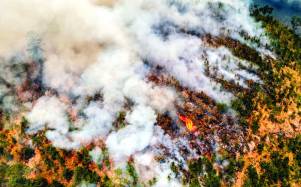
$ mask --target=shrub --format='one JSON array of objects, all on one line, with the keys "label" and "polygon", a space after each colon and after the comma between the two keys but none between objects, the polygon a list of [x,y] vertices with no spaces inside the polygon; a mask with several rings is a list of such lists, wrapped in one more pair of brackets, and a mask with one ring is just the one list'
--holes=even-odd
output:
[{"label": "shrub", "polygon": [[223,103],[217,103],[217,108],[219,112],[224,113],[227,111],[227,105]]},{"label": "shrub", "polygon": [[66,168],[64,168],[63,175],[64,178],[69,181],[72,177],[73,175],[73,171]]},{"label": "shrub", "polygon": [[76,167],[75,171],[74,172],[74,176],[75,184],[79,184],[83,181],[90,183],[94,183],[94,184],[100,181],[100,177],[98,176],[96,172],[88,170],[87,168],[80,167]]},{"label": "shrub", "polygon": [[138,182],[138,175],[134,167],[131,163],[128,163],[126,167],[126,170],[127,172],[131,177],[133,181],[133,183],[135,186]]},{"label": "shrub", "polygon": [[24,147],[21,151],[21,158],[24,160],[29,160],[31,158],[35,155],[35,152],[32,148],[28,147]]}]

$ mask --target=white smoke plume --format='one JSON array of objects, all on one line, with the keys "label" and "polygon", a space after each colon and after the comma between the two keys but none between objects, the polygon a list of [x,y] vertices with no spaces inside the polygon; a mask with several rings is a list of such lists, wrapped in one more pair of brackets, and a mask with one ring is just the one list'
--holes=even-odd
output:
[{"label": "white smoke plume", "polygon": [[[0,17],[0,56],[7,59],[16,54],[26,54],[29,33],[33,33],[40,38],[44,56],[43,77],[42,83],[45,88],[55,92],[40,98],[28,106],[29,133],[35,133],[46,128],[46,136],[52,142],[54,146],[67,149],[77,149],[98,139],[104,140],[111,156],[116,162],[125,162],[128,157],[134,154],[140,154],[147,149],[159,133],[154,133],[154,126],[157,114],[168,111],[175,112],[174,104],[178,100],[176,91],[169,87],[156,85],[147,80],[147,76],[154,67],[159,66],[163,68],[166,75],[174,77],[184,86],[196,91],[202,91],[217,101],[229,104],[234,97],[231,93],[224,90],[221,85],[205,74],[206,64],[216,73],[216,77],[235,82],[243,87],[247,87],[245,80],[261,81],[256,75],[241,69],[238,65],[243,64],[250,67],[250,63],[234,57],[229,50],[223,47],[215,48],[209,46],[199,38],[208,34],[215,36],[225,36],[233,38],[250,45],[240,34],[242,31],[253,37],[258,37],[263,34],[259,24],[249,16],[249,6],[247,1],[239,0],[190,1],[180,0],[124,0],[114,1],[104,0],[96,1],[80,0],[76,1],[68,0],[54,0],[50,1],[30,0],[0,0]],[[112,125],[121,111],[127,111],[125,120],[128,125],[114,132]],[[165,167],[150,162],[157,174],[161,173],[162,179],[158,181],[159,186],[166,186],[169,173],[166,169],[163,173],[159,168]],[[94,96],[99,93],[102,98],[89,102],[86,98]],[[265,44],[264,38],[260,43]],[[1,93],[5,91],[1,87]]]},{"label": "white smoke plume", "polygon": [[[142,181],[146,181],[150,179],[154,178],[158,179],[154,186],[157,187],[169,186],[174,187],[182,186],[179,181],[177,181],[173,175],[169,165],[169,163],[159,164],[155,161],[154,156],[151,152],[147,152],[143,154],[137,154],[134,159],[136,166],[137,170]],[[148,167],[151,166],[152,168]]]},{"label": "white smoke plume", "polygon": [[89,152],[89,154],[91,157],[93,161],[94,162],[98,164],[101,163],[102,159],[103,159],[102,156],[102,152],[101,148],[97,147],[94,148],[94,149]]}]

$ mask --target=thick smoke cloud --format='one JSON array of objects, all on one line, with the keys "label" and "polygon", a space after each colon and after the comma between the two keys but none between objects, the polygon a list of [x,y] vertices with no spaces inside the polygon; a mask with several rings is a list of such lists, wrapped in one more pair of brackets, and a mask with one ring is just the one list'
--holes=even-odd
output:
[{"label": "thick smoke cloud", "polygon": [[[6,60],[17,54],[27,54],[28,36],[33,33],[40,38],[44,62],[41,83],[46,90],[51,90],[36,100],[26,104],[27,118],[30,124],[28,133],[36,133],[46,128],[46,136],[52,142],[54,146],[66,149],[76,149],[100,139],[105,142],[111,156],[116,162],[124,163],[129,156],[136,154],[142,154],[155,142],[164,144],[176,152],[176,147],[172,147],[170,137],[165,137],[163,133],[156,133],[155,123],[157,114],[167,112],[175,113],[174,105],[178,100],[176,91],[169,87],[156,85],[147,80],[147,76],[155,67],[160,66],[166,75],[176,78],[182,85],[196,91],[202,91],[217,101],[229,104],[234,97],[231,93],[224,90],[219,83],[206,75],[205,71],[208,66],[216,77],[235,82],[243,87],[247,87],[245,80],[261,81],[256,75],[240,68],[241,64],[251,68],[250,63],[234,57],[229,50],[223,47],[214,48],[207,45],[200,37],[207,35],[231,37],[252,46],[239,34],[243,32],[252,37],[259,37],[262,33],[258,25],[249,15],[249,6],[247,2],[238,0],[190,1],[160,0],[162,1],[144,0],[95,1],[81,0],[77,1],[65,0],[42,1],[38,0],[1,0],[0,5],[1,16],[0,21],[0,55]],[[156,165],[154,172],[162,176],[158,184],[167,185],[168,167],[149,161],[151,165]],[[127,125],[123,129],[115,130],[112,125],[121,111],[126,111],[125,121]],[[97,99],[91,100],[87,99],[97,95]],[[1,93],[5,93],[5,88],[1,88]],[[97,149],[92,155],[98,154]],[[261,44],[266,42],[263,38]]]},{"label": "thick smoke cloud", "polygon": [[156,116],[154,111],[149,107],[139,106],[134,109],[132,113],[129,113],[126,117],[126,119],[130,125],[129,125],[122,129],[116,132],[110,134],[107,139],[106,144],[109,148],[109,151],[113,153],[112,157],[116,159],[114,160],[118,160],[126,155],[126,158],[133,154],[133,152],[142,151],[150,142],[153,135],[153,126],[156,121]]}]

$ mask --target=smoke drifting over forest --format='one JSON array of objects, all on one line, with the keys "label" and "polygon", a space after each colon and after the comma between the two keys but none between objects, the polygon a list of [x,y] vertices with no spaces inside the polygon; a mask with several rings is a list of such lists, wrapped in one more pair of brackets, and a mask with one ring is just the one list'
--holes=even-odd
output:
[{"label": "smoke drifting over forest", "polygon": [[[0,16],[0,60],[1,82],[0,89],[1,105],[3,109],[12,113],[23,113],[29,123],[27,134],[34,134],[46,129],[46,136],[55,147],[71,150],[79,148],[98,140],[104,141],[117,168],[122,165],[132,156],[140,174],[146,177],[159,176],[158,186],[177,185],[178,181],[174,180],[168,181],[167,177],[170,173],[169,164],[174,159],[186,161],[179,152],[179,147],[186,146],[190,157],[197,156],[194,148],[189,146],[185,138],[174,139],[164,132],[156,123],[158,114],[168,114],[174,122],[179,122],[177,118],[177,107],[183,102],[179,92],[173,87],[167,84],[158,84],[150,80],[148,76],[155,75],[173,78],[182,86],[196,92],[202,92],[216,102],[230,106],[231,101],[235,98],[234,94],[224,88],[217,80],[224,80],[238,85],[243,88],[248,88],[248,81],[262,82],[255,72],[256,66],[233,55],[229,49],[223,46],[217,47],[209,45],[205,38],[209,36],[231,38],[241,42],[263,54],[268,53],[263,47],[267,42],[260,24],[255,22],[250,15],[248,1],[238,0],[204,0],[200,1],[170,0],[118,0],[114,1],[64,0],[41,1],[37,0],[0,0]],[[165,145],[175,156],[165,163],[159,163],[153,159],[159,152],[158,145]],[[124,128],[116,128],[113,123],[120,117],[124,113]],[[246,40],[245,36],[262,38],[256,44]],[[91,153],[97,159],[98,150]],[[235,113],[230,111],[228,115],[235,118]],[[145,173],[145,167],[152,168]]]}]

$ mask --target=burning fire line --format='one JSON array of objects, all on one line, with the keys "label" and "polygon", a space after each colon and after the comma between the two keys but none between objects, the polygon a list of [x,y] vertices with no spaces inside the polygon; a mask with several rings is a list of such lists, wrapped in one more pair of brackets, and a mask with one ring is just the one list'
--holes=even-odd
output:
[{"label": "burning fire line", "polygon": [[195,131],[196,130],[196,126],[194,125],[192,120],[185,116],[181,115],[179,115],[179,119],[184,123],[185,123],[187,129],[191,132]]}]

